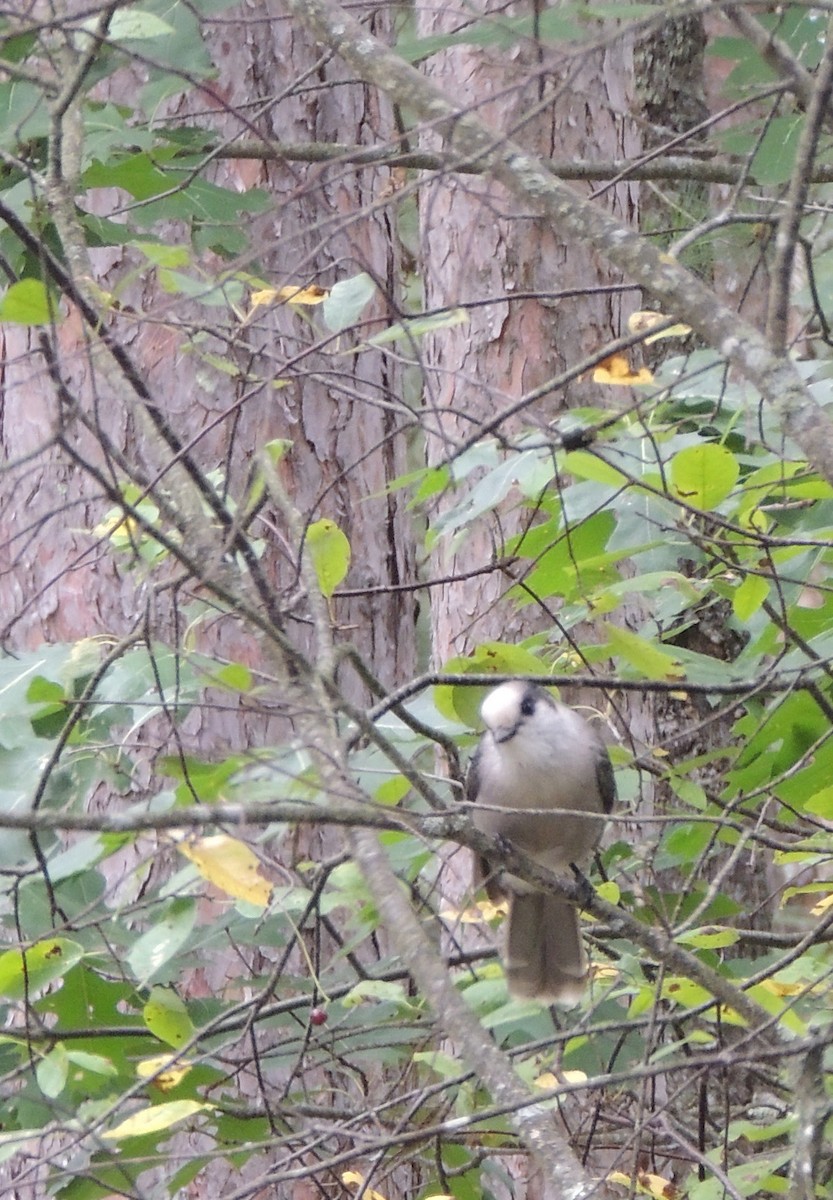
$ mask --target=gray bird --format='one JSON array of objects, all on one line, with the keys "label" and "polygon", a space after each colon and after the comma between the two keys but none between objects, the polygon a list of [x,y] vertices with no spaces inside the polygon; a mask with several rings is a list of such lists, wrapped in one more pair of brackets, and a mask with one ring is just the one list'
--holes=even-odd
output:
[{"label": "gray bird", "polygon": [[[470,764],[465,797],[475,805],[472,811],[475,826],[485,834],[504,838],[548,869],[562,875],[587,858],[597,844],[615,799],[615,782],[607,750],[598,732],[576,711],[556,701],[538,685],[515,681],[500,685],[488,694],[480,710],[486,729]],[[509,911],[504,966],[509,989],[515,996],[566,1005],[576,1004],[585,988],[588,970],[576,908],[563,897],[540,891],[511,874],[495,872],[488,860],[477,857],[475,871],[477,885],[484,885],[491,900],[509,899]],[[566,815],[564,810],[577,810],[577,815]]]}]

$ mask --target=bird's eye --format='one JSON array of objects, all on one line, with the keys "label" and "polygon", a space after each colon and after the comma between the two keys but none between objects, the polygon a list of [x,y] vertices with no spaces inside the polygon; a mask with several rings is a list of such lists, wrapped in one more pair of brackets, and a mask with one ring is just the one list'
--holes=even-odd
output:
[{"label": "bird's eye", "polygon": [[523,716],[528,717],[534,713],[535,709],[535,701],[533,697],[529,696],[525,696],[522,701],[520,707],[520,711]]}]

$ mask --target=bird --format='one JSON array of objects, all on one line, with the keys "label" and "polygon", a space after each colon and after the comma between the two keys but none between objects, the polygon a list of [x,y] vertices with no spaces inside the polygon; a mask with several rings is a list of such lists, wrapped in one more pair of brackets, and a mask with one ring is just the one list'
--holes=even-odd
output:
[{"label": "bird", "polygon": [[[574,709],[557,701],[541,685],[511,680],[489,691],[480,709],[485,730],[469,765],[465,791],[475,827],[481,832],[506,841],[545,868],[562,875],[588,858],[598,842],[617,795],[609,753],[598,731]],[[495,869],[486,856],[475,855],[475,882],[493,901],[508,900],[508,924],[503,965],[510,993],[516,997],[569,1007],[579,1002],[587,983],[588,967],[575,906],[562,896],[536,888],[512,874]]]}]

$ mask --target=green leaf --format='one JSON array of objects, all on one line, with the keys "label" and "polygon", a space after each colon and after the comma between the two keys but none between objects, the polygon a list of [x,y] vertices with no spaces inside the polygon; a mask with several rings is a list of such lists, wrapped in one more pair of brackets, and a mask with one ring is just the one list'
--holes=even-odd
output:
[{"label": "green leaf", "polygon": [[154,14],[139,9],[131,8],[118,10],[113,17],[108,30],[108,36],[114,40],[141,40],[169,36],[175,33],[174,27]]},{"label": "green leaf", "polygon": [[361,273],[355,276],[337,282],[323,302],[322,309],[325,323],[330,330],[337,333],[354,324],[377,291],[376,284],[368,274]]},{"label": "green leaf", "polygon": [[67,1061],[83,1070],[107,1077],[117,1076],[118,1070],[111,1059],[98,1054],[76,1049],[71,1049],[67,1051]]},{"label": "green leaf", "polygon": [[177,268],[191,265],[194,257],[187,246],[141,241],[132,243],[154,265],[167,268],[172,270]]},{"label": "green leaf", "polygon": [[612,653],[617,657],[622,658],[638,671],[641,676],[648,679],[665,680],[681,679],[685,677],[686,672],[679,658],[652,642],[630,631],[608,623],[604,623],[604,628]]},{"label": "green leaf", "polygon": [[235,662],[225,664],[212,674],[211,679],[212,685],[219,686],[234,691],[246,693],[251,691],[253,684],[253,678],[251,670],[243,664]]},{"label": "green leaf", "polygon": [[44,284],[39,280],[28,278],[12,284],[7,290],[0,303],[0,322],[5,321],[10,323],[31,326],[48,324],[59,319],[59,314],[51,303],[48,292]]},{"label": "green leaf", "polygon": [[266,442],[263,448],[271,463],[275,465],[281,461],[287,454],[293,445],[293,440],[282,438],[277,438]]},{"label": "green leaf", "polygon": [[176,955],[191,933],[196,916],[196,902],[188,898],[179,898],[172,901],[163,917],[153,927],[141,935],[127,954],[127,962],[137,981],[144,985],[168,962]]},{"label": "green leaf", "polygon": [[805,119],[803,114],[776,117],[767,124],[752,165],[752,173],[761,185],[772,186],[787,182],[792,172],[799,142]]},{"label": "green leaf", "polygon": [[402,339],[409,340],[418,338],[441,329],[452,328],[469,322],[469,313],[464,309],[456,308],[423,318],[414,319],[395,324],[362,342],[360,346],[353,349],[350,353],[356,353],[368,347],[379,347]]},{"label": "green leaf", "polygon": [[667,869],[672,866],[678,866],[693,862],[698,859],[712,838],[712,827],[706,822],[693,823],[686,822],[676,826],[664,835],[656,853],[657,869]]},{"label": "green leaf", "polygon": [[374,791],[374,798],[378,803],[389,806],[397,806],[410,790],[411,785],[408,779],[401,775],[396,775],[378,786]]},{"label": "green leaf", "polygon": [[61,978],[80,961],[83,955],[83,947],[77,943],[61,937],[54,937],[38,942],[30,949],[24,952],[16,949],[7,951],[0,956],[0,995],[12,999],[22,999],[26,994],[30,995]]},{"label": "green leaf", "polygon": [[805,806],[805,811],[810,814],[821,817],[826,820],[833,819],[833,784],[821,789],[810,797]]},{"label": "green leaf", "polygon": [[[521,645],[499,642],[485,642],[480,644],[470,656],[450,659],[444,666],[444,671],[449,674],[546,675],[547,669],[541,659]],[[437,685],[433,690],[434,703],[441,714],[453,721],[465,724],[472,728],[480,727],[479,710],[488,688],[481,686],[449,685]]]},{"label": "green leaf", "polygon": [[336,588],[346,576],[351,561],[351,550],[349,541],[340,528],[331,520],[324,518],[310,525],[306,534],[306,548],[322,593],[327,598],[332,596]]},{"label": "green leaf", "polygon": [[38,1085],[43,1094],[52,1099],[56,1098],[63,1090],[66,1084],[69,1070],[69,1058],[64,1044],[59,1042],[53,1048],[50,1052],[38,1061],[35,1072]]},{"label": "green leaf", "polygon": [[732,606],[735,616],[742,621],[746,621],[757,612],[767,598],[770,590],[770,584],[768,580],[758,575],[748,575],[735,590],[732,595]]},{"label": "green leaf", "polygon": [[708,442],[704,442],[684,449],[675,454],[671,462],[671,477],[674,493],[688,504],[696,508],[707,510],[713,509],[730,494],[739,476],[740,468],[737,459],[727,447]]},{"label": "green leaf", "polygon": [[711,949],[722,948],[736,944],[739,939],[739,934],[734,930],[727,928],[713,931],[695,930],[681,934],[675,939],[679,944],[690,946],[699,949]]},{"label": "green leaf", "polygon": [[567,452],[563,457],[563,469],[570,474],[583,479],[620,487],[624,486],[628,481],[628,477],[611,464],[607,462],[598,454],[594,454],[583,450]]},{"label": "green leaf", "polygon": [[162,1041],[176,1049],[180,1047],[194,1035],[195,1029],[183,1002],[172,990],[159,987],[154,987],[143,1009],[143,1017],[148,1030]]},{"label": "green leaf", "polygon": [[413,1010],[415,1006],[409,1002],[402,984],[390,981],[376,980],[363,980],[353,986],[350,990],[342,999],[341,1003],[347,1009],[356,1007],[363,1004],[369,1000],[392,1003],[407,1009]]}]

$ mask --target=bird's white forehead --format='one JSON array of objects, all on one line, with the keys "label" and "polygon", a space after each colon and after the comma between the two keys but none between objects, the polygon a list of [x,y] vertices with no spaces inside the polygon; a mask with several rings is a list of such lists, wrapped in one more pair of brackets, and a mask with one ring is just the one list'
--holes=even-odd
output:
[{"label": "bird's white forehead", "polygon": [[520,706],[525,690],[525,685],[518,682],[508,682],[499,686],[489,693],[483,702],[481,708],[481,716],[484,723],[488,728],[497,728],[516,723],[520,714]]}]

